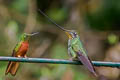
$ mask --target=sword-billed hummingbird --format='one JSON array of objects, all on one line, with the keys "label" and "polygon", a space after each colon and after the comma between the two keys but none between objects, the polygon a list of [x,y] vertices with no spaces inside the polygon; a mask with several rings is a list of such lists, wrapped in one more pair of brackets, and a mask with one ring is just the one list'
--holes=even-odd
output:
[{"label": "sword-billed hummingbird", "polygon": [[[31,34],[23,33],[20,38],[20,42],[18,42],[13,51],[12,56],[13,57],[26,57],[24,58],[28,57],[26,55],[27,50],[28,52],[29,44],[29,38],[34,35],[38,34],[40,32],[36,32]],[[6,75],[9,73],[14,76],[15,76],[19,66],[19,62],[17,62],[9,61],[5,74]]]},{"label": "sword-billed hummingbird", "polygon": [[65,32],[67,35],[69,39],[68,42],[68,53],[71,57],[72,59],[76,59],[77,57],[77,60],[81,61],[82,64],[87,68],[88,68],[88,70],[96,76],[97,76],[97,75],[94,68],[93,64],[92,64],[90,59],[89,58],[85,49],[83,46],[82,42],[81,42],[80,38],[75,30],[68,30],[59,25],[51,19],[44,13],[40,10],[39,10],[42,15],[43,15],[50,21]]}]

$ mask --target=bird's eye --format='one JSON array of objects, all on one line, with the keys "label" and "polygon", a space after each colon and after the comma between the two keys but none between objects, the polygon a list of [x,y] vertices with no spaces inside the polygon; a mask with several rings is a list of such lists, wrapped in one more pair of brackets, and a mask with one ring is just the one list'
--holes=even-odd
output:
[{"label": "bird's eye", "polygon": [[73,33],[74,37],[78,36],[77,35],[77,33]]},{"label": "bird's eye", "polygon": [[76,33],[73,34],[76,35]]}]

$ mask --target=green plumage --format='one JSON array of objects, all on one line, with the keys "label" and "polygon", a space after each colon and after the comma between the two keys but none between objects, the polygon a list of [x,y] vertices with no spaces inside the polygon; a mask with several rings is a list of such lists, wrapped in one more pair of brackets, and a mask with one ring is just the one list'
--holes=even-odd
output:
[{"label": "green plumage", "polygon": [[77,60],[81,61],[82,64],[87,68],[88,68],[88,70],[94,74],[96,77],[97,75],[93,66],[90,59],[89,58],[84,47],[83,46],[79,36],[78,35],[74,30],[70,30],[67,32],[68,38],[69,36],[68,45],[68,52],[72,58],[73,59],[79,59]]},{"label": "green plumage", "polygon": [[21,41],[17,44],[16,45],[14,49],[14,50],[16,53],[19,49],[22,43],[22,41]]},{"label": "green plumage", "polygon": [[80,52],[78,51],[82,52],[83,55],[87,57],[86,51],[83,47],[82,42],[81,42],[79,37],[77,37],[73,39],[69,39],[68,44],[68,49],[70,56],[71,54],[73,58],[77,57],[77,56],[76,52]]},{"label": "green plumage", "polygon": [[19,49],[22,43],[23,42],[28,39],[29,35],[28,37],[26,33],[23,33],[20,38],[20,42],[17,43],[14,49],[14,50],[16,53]]}]

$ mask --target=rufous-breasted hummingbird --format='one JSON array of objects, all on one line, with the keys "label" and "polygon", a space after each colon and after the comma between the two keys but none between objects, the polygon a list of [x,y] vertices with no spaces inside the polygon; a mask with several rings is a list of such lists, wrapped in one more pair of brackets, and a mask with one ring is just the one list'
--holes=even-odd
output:
[{"label": "rufous-breasted hummingbird", "polygon": [[[21,35],[20,40],[15,47],[12,54],[12,57],[25,57],[26,58],[27,57],[26,54],[28,50],[29,46],[29,41],[30,37],[39,33],[40,32],[36,32],[31,34],[24,33]],[[14,76],[15,76],[18,69],[20,63],[18,62],[9,61],[5,74],[6,75],[9,73]]]},{"label": "rufous-breasted hummingbird", "polygon": [[98,75],[96,73],[94,67],[90,59],[87,54],[86,49],[84,48],[82,43],[78,34],[75,30],[68,30],[59,25],[51,19],[44,13],[40,10],[39,10],[42,15],[43,15],[50,21],[65,32],[67,35],[69,39],[68,42],[68,53],[71,57],[73,60],[77,58],[78,61],[82,61],[81,62],[87,69],[88,67],[88,70],[96,76]]}]

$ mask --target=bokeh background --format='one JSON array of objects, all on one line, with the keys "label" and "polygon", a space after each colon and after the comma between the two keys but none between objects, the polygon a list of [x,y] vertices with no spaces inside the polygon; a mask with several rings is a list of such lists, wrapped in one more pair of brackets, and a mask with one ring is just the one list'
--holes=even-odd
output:
[{"label": "bokeh background", "polygon": [[[38,9],[40,9],[44,12],[51,18],[60,25],[67,29],[72,29],[77,30],[82,41],[84,45],[88,52],[89,57],[93,60],[106,61],[114,61],[119,62],[120,60],[120,44],[119,40],[120,36],[120,0],[0,0],[0,56],[11,56],[13,48],[14,48],[16,44],[19,40],[20,35],[25,32],[28,33],[39,31],[40,33],[41,34],[35,36],[30,39],[30,47],[28,52],[27,53],[28,57],[46,58],[63,59],[69,59],[69,57],[67,53],[67,42],[68,38],[63,31],[58,28],[50,22],[42,15],[39,13]],[[95,67],[97,72],[100,76],[97,78],[93,77],[83,66],[70,65],[56,64],[50,64],[28,63],[21,63],[20,67],[15,77],[13,77],[10,75],[5,76],[5,71],[8,62],[0,62],[0,80],[120,80],[120,70],[117,68]]]}]

